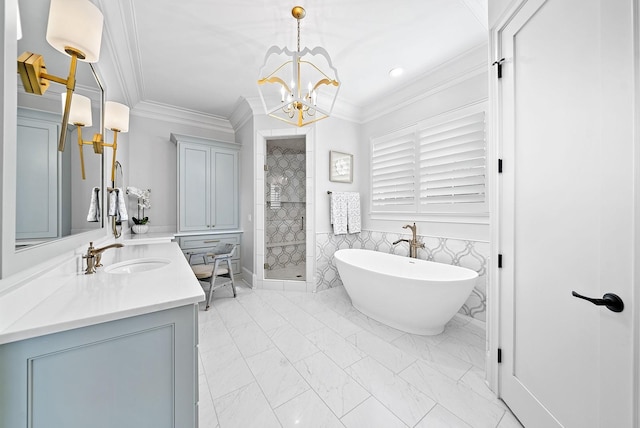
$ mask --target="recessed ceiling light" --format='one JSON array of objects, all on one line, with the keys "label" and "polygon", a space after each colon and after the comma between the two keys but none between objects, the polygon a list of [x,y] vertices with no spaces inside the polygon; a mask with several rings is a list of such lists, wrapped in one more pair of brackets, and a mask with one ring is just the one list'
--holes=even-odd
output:
[{"label": "recessed ceiling light", "polygon": [[395,78],[396,78],[402,75],[404,72],[403,68],[399,67],[398,67],[391,69],[389,72],[390,77]]}]

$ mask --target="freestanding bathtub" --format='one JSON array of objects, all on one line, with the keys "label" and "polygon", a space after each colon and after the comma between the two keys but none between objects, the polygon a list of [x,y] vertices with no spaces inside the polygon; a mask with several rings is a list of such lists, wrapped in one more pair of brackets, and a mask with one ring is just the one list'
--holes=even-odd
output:
[{"label": "freestanding bathtub", "polygon": [[469,296],[474,287],[478,275],[475,271],[461,267],[374,251],[358,249],[341,249],[334,254],[336,265],[342,281],[354,307],[364,314],[387,325],[406,332],[421,335],[435,335],[442,332],[446,323],[454,316]]}]

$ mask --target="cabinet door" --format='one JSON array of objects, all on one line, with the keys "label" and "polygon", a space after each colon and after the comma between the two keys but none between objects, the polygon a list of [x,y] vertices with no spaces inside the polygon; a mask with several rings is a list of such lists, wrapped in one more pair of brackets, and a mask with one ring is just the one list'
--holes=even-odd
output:
[{"label": "cabinet door", "polygon": [[212,215],[211,220],[214,229],[234,229],[238,227],[238,156],[237,151],[212,148],[211,158],[212,168],[212,190],[211,209]]},{"label": "cabinet door", "polygon": [[179,144],[179,231],[196,231],[209,230],[211,225],[210,217],[211,198],[210,151],[208,147],[196,144]]},{"label": "cabinet door", "polygon": [[17,136],[16,221],[16,239],[33,239],[52,238],[58,236],[58,206],[57,129],[57,125],[45,121],[22,118],[18,118]]}]

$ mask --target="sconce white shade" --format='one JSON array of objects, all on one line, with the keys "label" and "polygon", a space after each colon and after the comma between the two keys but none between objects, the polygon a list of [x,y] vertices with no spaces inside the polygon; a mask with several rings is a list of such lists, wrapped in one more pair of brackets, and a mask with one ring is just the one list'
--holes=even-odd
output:
[{"label": "sconce white shade", "polygon": [[105,104],[105,129],[116,130],[122,133],[128,132],[129,124],[129,107],[125,105],[116,102],[108,101]]},{"label": "sconce white shade", "polygon": [[[91,101],[88,97],[73,93],[69,115],[69,123],[76,125],[80,125],[89,127],[92,126],[92,118]],[[61,96],[63,112],[64,111],[66,99],[66,93],[62,93]]]},{"label": "sconce white shade", "polygon": [[21,20],[20,15],[19,4],[16,4],[17,14],[17,40],[20,40],[22,37],[22,33]]},{"label": "sconce white shade", "polygon": [[103,15],[99,9],[88,0],[51,0],[46,37],[48,43],[57,50],[66,54],[65,47],[71,47],[81,51],[85,54],[84,62],[97,62],[99,58],[103,26]]}]

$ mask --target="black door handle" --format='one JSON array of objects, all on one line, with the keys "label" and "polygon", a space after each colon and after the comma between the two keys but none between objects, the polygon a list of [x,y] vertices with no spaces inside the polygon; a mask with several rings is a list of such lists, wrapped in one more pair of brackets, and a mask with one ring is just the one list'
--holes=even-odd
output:
[{"label": "black door handle", "polygon": [[590,298],[579,294],[572,290],[572,295],[575,297],[586,300],[596,305],[601,306],[606,306],[610,310],[614,312],[622,312],[624,308],[624,304],[621,298],[617,295],[612,293],[608,293],[604,294],[602,299]]}]

